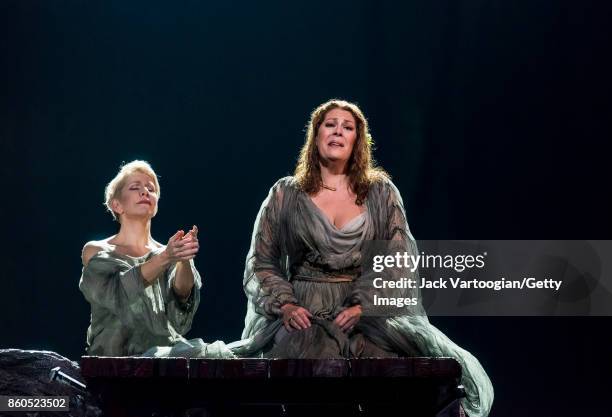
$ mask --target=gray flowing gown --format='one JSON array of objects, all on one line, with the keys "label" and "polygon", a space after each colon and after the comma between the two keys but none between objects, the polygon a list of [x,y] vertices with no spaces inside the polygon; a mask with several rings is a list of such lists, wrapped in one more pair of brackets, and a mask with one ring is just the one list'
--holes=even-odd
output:
[{"label": "gray flowing gown", "polygon": [[[364,241],[391,241],[395,250],[417,254],[417,248],[409,230],[401,197],[396,187],[388,179],[372,185],[365,202],[365,211],[338,230],[306,194],[299,189],[293,177],[287,177],[280,180],[272,187],[257,216],[247,259],[243,282],[248,301],[242,340],[228,345],[234,354],[243,357],[316,358],[414,356],[453,357],[462,364],[462,381],[468,397],[463,400],[464,409],[472,417],[487,417],[493,400],[493,390],[490,380],[476,358],[453,342],[429,322],[421,305],[408,309],[396,309],[394,314],[366,314],[375,289],[370,276],[361,270]],[[282,324],[280,307],[287,302],[303,306],[313,314],[312,327],[288,333]],[[347,306],[361,304],[365,311],[356,327],[348,334],[343,333],[332,321]]]},{"label": "gray flowing gown", "polygon": [[134,257],[118,254],[109,247],[93,256],[83,269],[79,287],[86,299],[91,305],[91,323],[87,332],[87,354],[97,356],[156,356],[209,357],[234,357],[221,341],[206,345],[201,339],[187,340],[182,336],[190,330],[194,316],[200,301],[201,278],[192,261],[190,261],[194,279],[194,286],[188,299],[184,303],[175,295],[172,285],[176,270],[175,263],[166,269],[150,286],[145,288],[140,266],[164,248],[141,257]]}]

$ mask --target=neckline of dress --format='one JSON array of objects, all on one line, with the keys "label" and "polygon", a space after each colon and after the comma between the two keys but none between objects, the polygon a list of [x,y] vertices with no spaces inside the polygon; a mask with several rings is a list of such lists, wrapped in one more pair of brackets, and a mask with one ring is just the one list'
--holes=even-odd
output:
[{"label": "neckline of dress", "polygon": [[141,256],[134,256],[118,252],[116,250],[112,250],[112,252],[119,256],[132,259],[137,260],[148,257],[152,253],[155,251],[151,251]]},{"label": "neckline of dress", "polygon": [[328,224],[335,230],[340,232],[344,232],[344,230],[348,225],[352,223],[360,217],[365,215],[367,211],[367,207],[364,202],[365,210],[359,214],[355,216],[349,220],[341,227],[336,226],[323,211],[305,192],[304,196],[309,203],[314,207],[321,217],[323,217]]},{"label": "neckline of dress", "polygon": [[107,242],[111,238],[104,240],[104,244],[107,246],[106,251],[107,251],[121,257],[127,258],[135,260],[139,260],[148,257],[152,255],[156,255],[157,253],[165,248],[165,246],[160,244],[154,240],[152,241],[156,244],[161,245],[158,247],[153,249],[141,256],[134,256],[122,253],[117,250],[117,245]]},{"label": "neckline of dress", "polygon": [[111,250],[111,252],[121,257],[130,258],[128,259],[138,260],[149,257],[158,253],[162,250],[163,250],[163,246],[158,248],[154,249],[141,256],[134,256],[126,254],[119,252],[115,249]]}]

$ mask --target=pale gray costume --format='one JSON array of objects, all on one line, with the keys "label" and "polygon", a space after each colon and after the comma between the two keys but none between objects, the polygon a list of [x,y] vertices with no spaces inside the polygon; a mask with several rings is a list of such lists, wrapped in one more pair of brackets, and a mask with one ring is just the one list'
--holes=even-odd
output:
[{"label": "pale gray costume", "polygon": [[140,266],[161,250],[155,251],[141,257],[133,257],[119,254],[109,248],[94,255],[83,269],[79,287],[87,300],[91,305],[91,323],[87,332],[87,354],[97,356],[173,356],[194,357],[198,356],[217,357],[229,357],[233,356],[222,343],[204,344],[201,339],[186,340],[182,335],[186,334],[189,330],[200,301],[201,278],[192,261],[190,262],[194,278],[194,286],[188,299],[183,303],[175,293],[172,285],[176,271],[176,264],[171,265],[149,286],[145,288]]},{"label": "pale gray costume", "polygon": [[[374,240],[390,241],[396,251],[419,252],[409,230],[401,197],[396,187],[387,179],[371,186],[364,205],[366,210],[338,230],[306,194],[299,189],[293,177],[287,177],[280,180],[272,187],[257,216],[244,275],[244,288],[248,298],[247,313],[241,341],[228,345],[236,355],[244,357],[326,358],[352,357],[417,356],[454,357],[461,363],[463,370],[462,384],[466,387],[467,397],[462,404],[471,417],[487,417],[493,398],[493,389],[490,381],[480,364],[470,353],[455,344],[429,322],[420,304],[410,309],[396,309],[394,314],[378,314],[370,308],[375,290],[370,275],[361,271],[363,242]],[[298,304],[309,310],[313,316],[311,328],[288,333],[282,324],[280,307],[286,303]],[[362,305],[364,313],[355,329],[347,335],[332,321],[344,308],[356,304]]]}]

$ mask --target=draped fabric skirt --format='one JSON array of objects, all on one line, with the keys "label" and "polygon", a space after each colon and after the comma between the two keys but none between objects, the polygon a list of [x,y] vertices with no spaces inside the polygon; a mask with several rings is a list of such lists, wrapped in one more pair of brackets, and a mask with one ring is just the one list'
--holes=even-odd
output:
[{"label": "draped fabric skirt", "polygon": [[356,326],[350,332],[344,332],[333,322],[337,315],[347,307],[344,303],[351,291],[352,282],[325,282],[296,279],[292,281],[295,295],[301,306],[305,308],[313,315],[310,328],[288,332],[284,327],[280,327],[275,336],[272,348],[265,353],[265,357],[282,358],[341,358],[413,356],[417,353],[413,347],[407,345],[403,351],[399,351],[385,341],[384,329],[384,319],[371,317],[362,317]]}]

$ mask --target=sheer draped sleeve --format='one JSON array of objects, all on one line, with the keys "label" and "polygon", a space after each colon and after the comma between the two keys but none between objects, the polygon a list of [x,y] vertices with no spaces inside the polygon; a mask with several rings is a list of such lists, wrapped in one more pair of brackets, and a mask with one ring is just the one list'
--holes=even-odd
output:
[{"label": "sheer draped sleeve", "polygon": [[83,269],[79,287],[88,302],[101,306],[121,317],[126,317],[129,306],[140,298],[144,293],[144,282],[139,265],[133,266],[121,260],[111,257],[105,252],[100,252],[92,257],[88,263]]},{"label": "sheer draped sleeve", "polygon": [[281,314],[280,307],[287,303],[297,304],[298,301],[294,295],[293,288],[287,278],[286,255],[282,248],[280,228],[281,215],[284,193],[284,179],[280,179],[272,188],[261,206],[254,225],[250,248],[246,260],[243,284],[249,303],[243,337],[250,337],[259,327],[254,315],[258,315],[268,320],[276,320]]},{"label": "sheer draped sleeve", "polygon": [[84,269],[78,286],[86,299],[96,311],[104,311],[104,315],[110,317],[129,328],[137,328],[143,325],[151,334],[159,336],[169,336],[173,339],[189,330],[199,303],[200,297],[201,279],[192,261],[191,265],[194,276],[194,287],[187,301],[182,303],[173,291],[172,284],[176,270],[175,264],[164,272],[162,276],[150,286],[145,288],[139,264],[133,265],[126,260],[113,256],[108,252],[102,251],[92,257]]},{"label": "sheer draped sleeve", "polygon": [[293,286],[288,280],[288,252],[287,248],[283,215],[286,209],[288,195],[292,195],[289,183],[292,177],[285,177],[276,182],[263,202],[255,220],[250,246],[246,259],[243,280],[243,285],[247,300],[247,310],[245,318],[245,324],[242,334],[242,340],[227,345],[235,355],[241,357],[260,357],[273,341],[276,332],[282,327],[281,312],[280,307],[287,303],[299,304],[295,296]]},{"label": "sheer draped sleeve", "polygon": [[202,285],[202,280],[200,275],[195,266],[193,259],[189,260],[191,271],[194,277],[194,285],[187,300],[181,300],[174,290],[173,285],[176,273],[176,263],[168,270],[167,277],[166,299],[167,301],[167,315],[170,322],[180,335],[185,335],[191,328],[194,317],[200,302],[200,292]]},{"label": "sheer draped sleeve", "polygon": [[[370,191],[367,202],[375,232],[372,241],[365,241],[362,250],[362,268],[361,273],[356,280],[346,305],[353,305],[358,304],[362,306],[364,316],[391,317],[399,314],[414,315],[425,315],[420,299],[420,292],[418,288],[379,288],[375,285],[374,280],[381,280],[386,282],[399,281],[403,278],[411,279],[418,283],[418,270],[413,271],[408,268],[386,267],[381,271],[374,271],[373,266],[373,260],[375,256],[394,256],[398,253],[413,256],[418,255],[418,249],[415,241],[409,229],[402,199],[397,189],[390,180],[373,185]],[[417,305],[392,306],[374,305],[374,296],[388,298],[417,299]]]}]

